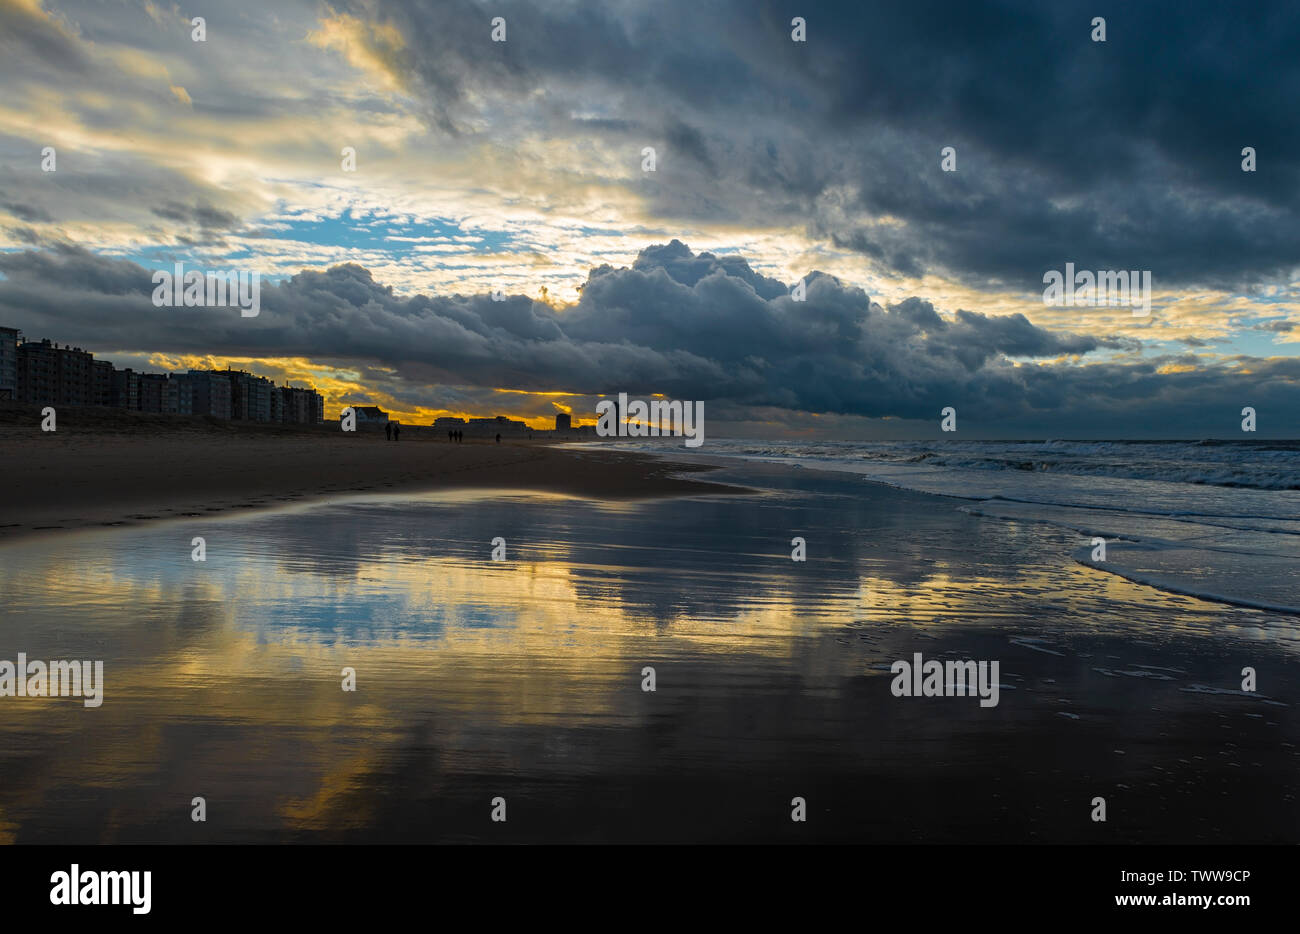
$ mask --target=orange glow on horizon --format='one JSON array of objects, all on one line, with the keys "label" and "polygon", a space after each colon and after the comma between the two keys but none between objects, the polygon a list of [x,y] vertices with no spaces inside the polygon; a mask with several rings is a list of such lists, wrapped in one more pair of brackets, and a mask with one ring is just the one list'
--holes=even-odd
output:
[{"label": "orange glow on horizon", "polygon": [[[476,418],[502,416],[523,422],[532,430],[554,429],[556,413],[573,414],[574,405],[550,401],[553,411],[549,413],[521,412],[516,409],[517,401],[483,412],[427,406],[415,406],[399,401],[389,394],[365,386],[354,369],[328,366],[303,357],[267,358],[152,353],[147,358],[151,365],[173,372],[183,372],[189,369],[241,369],[272,380],[277,384],[312,388],[324,397],[325,419],[338,419],[343,408],[352,405],[372,405],[380,407],[393,419],[408,425],[431,425],[438,417]],[[551,399],[571,399],[577,394],[561,391],[530,391],[500,387],[489,391],[505,395]],[[595,417],[585,420],[574,417],[572,425],[595,424]]]}]

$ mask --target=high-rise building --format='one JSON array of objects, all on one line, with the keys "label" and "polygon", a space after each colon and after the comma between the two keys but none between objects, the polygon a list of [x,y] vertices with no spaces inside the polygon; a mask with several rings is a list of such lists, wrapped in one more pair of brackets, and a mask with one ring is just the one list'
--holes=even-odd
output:
[{"label": "high-rise building", "polygon": [[168,378],[165,374],[141,373],[139,377],[139,410],[144,412],[157,413],[162,413],[166,411],[165,405],[167,393]]},{"label": "high-rise building", "polygon": [[18,397],[18,376],[17,353],[18,340],[22,332],[15,328],[0,327],[0,400],[16,401]]},{"label": "high-rise building", "polygon": [[53,345],[47,340],[36,342],[29,340],[17,345],[17,384],[19,401],[31,403],[51,403],[55,401],[57,390],[56,363]]},{"label": "high-rise building", "polygon": [[138,373],[131,369],[117,370],[110,361],[96,360],[90,352],[49,341],[22,341],[21,330],[0,326],[0,399],[43,404],[77,406],[108,405],[146,412],[210,416],[223,419],[319,424],[324,421],[324,399],[315,389],[276,386],[272,381],[240,370],[209,371],[191,370],[187,373]]},{"label": "high-rise building", "polygon": [[268,379],[250,375],[249,404],[250,420],[265,422],[271,421],[271,396],[276,384]]},{"label": "high-rise building", "polygon": [[188,415],[193,414],[194,387],[194,381],[190,375],[179,373],[169,373],[166,399],[164,403],[164,410],[169,413]]},{"label": "high-rise building", "polygon": [[46,339],[41,341],[25,341],[17,346],[17,395],[21,401],[38,404],[81,406],[92,404],[94,392],[92,372],[93,355],[78,348],[60,347]]},{"label": "high-rise building", "polygon": [[92,360],[92,390],[93,400],[91,404],[99,406],[112,406],[114,368],[110,361],[102,360]]},{"label": "high-rise building", "polygon": [[60,404],[75,406],[85,406],[94,404],[93,357],[91,353],[80,348],[71,348],[66,345],[57,352]]},{"label": "high-rise building", "polygon": [[265,422],[271,420],[271,390],[274,384],[268,380],[240,370],[226,370],[216,372],[228,376],[231,386],[231,415],[232,419]]},{"label": "high-rise building", "polygon": [[293,387],[284,387],[286,420],[295,424],[315,424],[315,416],[314,393],[310,390]]},{"label": "high-rise building", "polygon": [[227,374],[200,370],[190,370],[186,376],[192,386],[192,413],[228,420],[232,418],[232,397],[231,380]]},{"label": "high-rise building", "polygon": [[116,407],[134,410],[138,410],[140,406],[140,375],[128,367],[124,370],[114,369],[112,379],[111,404]]},{"label": "high-rise building", "polygon": [[272,389],[273,401],[278,395],[282,421],[295,424],[316,424],[323,421],[323,400],[315,390],[286,386]]},{"label": "high-rise building", "polygon": [[194,384],[187,374],[169,373],[165,390],[163,406],[163,411],[172,414],[188,415],[193,414],[193,406]]}]

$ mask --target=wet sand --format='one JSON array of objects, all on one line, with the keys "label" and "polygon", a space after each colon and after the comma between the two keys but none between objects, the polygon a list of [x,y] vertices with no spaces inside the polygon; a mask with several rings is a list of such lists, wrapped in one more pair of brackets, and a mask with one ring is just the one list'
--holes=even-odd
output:
[{"label": "wet sand", "polygon": [[[1074,562],[1077,535],[1048,525],[987,519],[959,511],[960,501],[871,484],[849,475],[740,464],[713,475],[764,493],[619,500],[471,489],[346,499],[320,506],[40,537],[0,549],[0,658],[103,660],[103,706],[91,709],[75,697],[0,697],[0,843],[464,842],[1295,843],[1300,839],[1297,619],[1160,592]],[[973,696],[895,697],[890,665],[918,653],[929,659],[998,661],[1001,698],[990,708]],[[1245,665],[1258,671],[1258,692],[1239,691]],[[807,538],[807,562],[791,561],[791,537]],[[192,821],[193,796],[206,797],[208,821]],[[191,535],[207,537],[206,560],[192,559]],[[509,544],[504,561],[492,560],[490,542],[499,535]],[[508,823],[491,819],[494,798],[508,801]],[[807,801],[807,822],[791,820],[793,798]],[[1094,798],[1106,799],[1107,821],[1093,821]],[[343,668],[356,671],[356,691],[343,688]]]},{"label": "wet sand", "polygon": [[387,441],[382,430],[366,429],[344,434],[335,424],[307,427],[256,425],[194,417],[151,415],[108,409],[61,409],[56,432],[41,432],[37,406],[0,406],[0,475],[5,478],[5,503],[0,515],[0,541],[53,531],[136,525],[152,520],[205,516],[368,493],[411,492],[461,488],[514,489],[608,498],[637,498],[688,493],[723,492],[729,488],[672,474],[703,470],[699,465],[671,465],[634,454],[576,449],[569,445],[521,441],[451,443],[431,429],[404,425],[399,442]]}]

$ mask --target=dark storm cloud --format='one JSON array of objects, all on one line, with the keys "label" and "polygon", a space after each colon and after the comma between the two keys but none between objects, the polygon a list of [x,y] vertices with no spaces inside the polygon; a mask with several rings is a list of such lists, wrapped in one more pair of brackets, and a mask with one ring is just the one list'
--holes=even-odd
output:
[{"label": "dark storm cloud", "polygon": [[151,208],[152,213],[161,218],[178,222],[194,224],[203,229],[228,229],[239,225],[239,219],[233,214],[201,203],[190,205],[170,201]]},{"label": "dark storm cloud", "polygon": [[35,246],[43,245],[46,241],[38,231],[30,227],[10,226],[4,230],[20,242]]},{"label": "dark storm cloud", "polygon": [[20,220],[30,223],[47,223],[52,222],[53,218],[40,208],[18,202],[6,201],[0,201],[0,209],[8,212]]},{"label": "dark storm cloud", "polygon": [[[351,6],[358,15],[396,26],[406,38],[405,48],[388,56],[391,69],[424,99],[440,124],[465,133],[476,102],[543,92],[556,115],[555,134],[573,132],[571,113],[599,103],[604,121],[583,124],[583,132],[604,132],[621,145],[662,144],[665,150],[649,191],[652,207],[666,217],[700,217],[803,226],[810,233],[879,259],[906,275],[943,271],[974,283],[997,282],[1041,289],[1041,272],[1069,261],[1091,269],[1150,268],[1161,287],[1183,284],[1247,285],[1295,265],[1300,222],[1300,126],[1291,116],[1300,88],[1300,6],[1290,3],[1155,2],[1106,8],[1090,2],[1004,2],[770,3],[669,1],[616,9],[591,0],[555,5],[524,2],[424,4],[411,1]],[[508,42],[488,43],[488,12],[508,20]],[[807,19],[808,43],[790,42],[790,18]],[[958,172],[941,173],[939,151],[957,147]],[[1259,172],[1240,171],[1242,147],[1257,149]],[[1091,42],[1091,19],[1107,19],[1107,42]],[[873,226],[880,214],[898,218],[902,225]]]},{"label": "dark storm cloud", "polygon": [[754,272],[742,257],[697,254],[677,241],[644,249],[631,268],[593,268],[577,305],[561,311],[518,295],[498,303],[486,295],[400,296],[357,264],[301,273],[277,285],[263,284],[260,316],[242,319],[235,308],[154,308],[150,270],[73,247],[0,255],[0,323],[87,347],[252,357],[298,356],[382,371],[390,392],[414,400],[411,387],[432,384],[599,395],[624,391],[712,401],[740,414],[749,408],[930,420],[949,404],[989,431],[1045,421],[1065,429],[1087,420],[1130,431],[1203,424],[1207,410],[1266,404],[1299,409],[1300,361],[1236,360],[1217,368],[1191,357],[1140,363],[1013,365],[1010,359],[1085,355],[1118,343],[1044,330],[1021,315],[994,317],[964,311],[947,318],[918,297],[882,309],[861,290],[814,271],[805,278],[807,301],[795,302],[783,284]]}]

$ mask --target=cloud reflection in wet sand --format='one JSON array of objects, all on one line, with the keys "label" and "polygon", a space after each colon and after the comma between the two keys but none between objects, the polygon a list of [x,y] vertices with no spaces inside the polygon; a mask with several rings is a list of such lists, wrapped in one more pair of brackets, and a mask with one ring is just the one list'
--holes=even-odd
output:
[{"label": "cloud reflection in wet sand", "polygon": [[[106,703],[94,711],[66,699],[0,699],[0,835],[9,841],[518,840],[1297,840],[1295,701],[1297,620],[1158,593],[1072,563],[1068,537],[1050,529],[959,514],[950,502],[807,472],[741,468],[736,476],[771,488],[761,495],[608,503],[520,492],[377,497],[245,517],[46,539],[4,548],[0,657],[104,658]],[[963,699],[896,699],[889,694],[888,664],[920,650],[930,657],[1001,659],[1005,690],[996,709]],[[1196,692],[1197,686],[1229,686],[1243,663],[1260,669],[1264,700]],[[1110,824],[1090,825],[1086,801],[1099,792],[1113,800]],[[791,796],[810,800],[809,824],[789,822]],[[790,561],[791,536],[809,538],[809,562]],[[509,822],[491,823],[489,800],[508,798]],[[192,796],[208,799],[208,823],[189,821]],[[191,536],[207,537],[208,561],[190,561]],[[641,668],[656,667],[658,692],[641,692]],[[357,693],[339,690],[343,666],[357,669]],[[491,538],[507,539],[507,562],[490,561]],[[1158,669],[1169,680],[1123,676]]]}]

